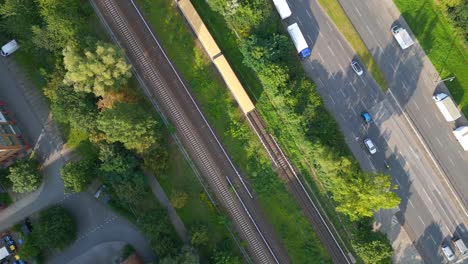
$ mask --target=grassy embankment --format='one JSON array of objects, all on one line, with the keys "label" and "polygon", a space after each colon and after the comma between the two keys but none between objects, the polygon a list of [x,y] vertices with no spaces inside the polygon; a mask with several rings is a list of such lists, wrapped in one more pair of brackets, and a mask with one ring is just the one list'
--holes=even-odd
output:
[{"label": "grassy embankment", "polygon": [[342,8],[338,1],[339,0],[318,0],[318,1],[322,7],[346,39],[347,41],[360,57],[362,61],[367,67],[367,69],[372,75],[382,90],[385,91],[388,89],[388,84],[384,77],[382,72],[375,61],[364,43],[356,30]]},{"label": "grassy embankment", "polygon": [[[235,105],[232,98],[214,67],[188,30],[172,1],[160,1],[138,0],[141,6],[169,55],[184,77],[189,83],[199,103],[227,148],[230,155],[238,166],[247,174],[253,184],[257,197],[261,203],[266,215],[275,228],[277,233],[284,243],[294,263],[309,263],[312,258],[318,263],[330,262],[328,255],[295,202],[278,179],[277,175],[272,170],[267,155],[256,136],[251,132],[243,119],[243,114]],[[224,31],[225,36],[232,37],[228,31]],[[263,186],[275,186],[264,190]],[[252,81],[256,81],[253,76]]]},{"label": "grassy embankment", "polygon": [[442,79],[453,76],[457,77],[451,82],[445,82],[446,85],[466,117],[468,114],[468,72],[467,49],[462,40],[457,36],[456,32],[436,2],[431,0],[394,0],[395,3],[418,40],[433,64],[438,71]]}]

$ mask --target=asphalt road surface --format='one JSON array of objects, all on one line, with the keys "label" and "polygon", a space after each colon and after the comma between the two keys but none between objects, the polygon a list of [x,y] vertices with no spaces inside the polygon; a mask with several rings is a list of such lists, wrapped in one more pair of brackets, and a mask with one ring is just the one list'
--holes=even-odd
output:
[{"label": "asphalt road surface", "polygon": [[[337,120],[351,150],[366,171],[382,171],[391,175],[394,183],[398,184],[399,188],[396,192],[402,199],[398,219],[410,235],[421,254],[428,263],[439,263],[443,260],[439,246],[441,242],[455,233],[466,239],[466,218],[457,206],[454,196],[444,179],[438,176],[438,171],[436,166],[415,133],[411,119],[401,110],[400,106],[409,106],[400,101],[397,87],[401,87],[394,80],[399,78],[390,78],[391,91],[386,93],[381,91],[370,74],[365,72],[363,76],[357,76],[350,67],[351,59],[359,59],[343,37],[315,0],[289,1],[293,14],[287,21],[287,25],[297,21],[312,50],[312,57],[304,63],[305,71],[315,81],[327,107]],[[371,138],[377,146],[378,153],[370,156],[362,142],[365,137]],[[376,122],[366,126],[360,117],[360,113],[365,110],[370,112]],[[406,68],[405,64],[415,65],[421,58],[415,57],[402,64],[398,67]],[[434,115],[438,114],[436,106],[429,110]],[[430,107],[431,99],[429,94],[426,104]],[[390,170],[385,169],[385,162],[390,163]],[[450,128],[443,135],[450,136]],[[383,7],[375,8],[375,12],[381,11]],[[458,149],[455,153],[463,154]],[[423,78],[420,82],[427,83]]]},{"label": "asphalt road surface", "polygon": [[[34,213],[53,204],[59,204],[69,209],[77,220],[78,230],[78,241],[72,244],[70,248],[53,257],[59,259],[62,263],[66,263],[102,242],[108,242],[117,239],[133,245],[145,261],[151,261],[155,257],[148,243],[135,227],[115,214],[105,205],[95,200],[92,194],[87,193],[73,194],[64,194],[64,188],[60,176],[60,168],[73,157],[73,153],[63,149],[64,143],[56,123],[50,117],[50,112],[44,98],[40,93],[26,78],[13,61],[12,57],[0,59],[0,99],[6,102],[8,108],[13,114],[23,134],[35,149],[37,157],[43,161],[43,172],[44,178],[43,183],[39,189],[25,196],[20,200],[0,212],[0,231],[5,230]],[[122,230],[126,236],[118,236],[116,230]]]},{"label": "asphalt road surface", "polygon": [[182,143],[191,157],[206,179],[221,205],[229,215],[240,236],[246,241],[249,252],[254,261],[258,263],[290,263],[289,256],[272,228],[263,215],[261,209],[247,187],[240,173],[230,159],[181,78],[165,54],[156,37],[132,1],[116,0],[101,0],[94,3],[108,28],[113,34],[114,39],[125,49],[127,55],[135,70],[148,98],[168,122],[175,127]]}]

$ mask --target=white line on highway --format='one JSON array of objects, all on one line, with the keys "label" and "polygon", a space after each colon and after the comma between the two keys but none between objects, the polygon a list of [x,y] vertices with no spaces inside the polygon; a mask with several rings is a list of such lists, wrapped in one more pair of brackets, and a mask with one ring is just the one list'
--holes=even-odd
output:
[{"label": "white line on highway", "polygon": [[444,225],[445,229],[446,229],[448,234],[449,234],[453,233],[451,231],[447,226],[448,225]]},{"label": "white line on highway", "polygon": [[418,110],[419,112],[420,110],[420,109],[418,105],[414,99],[412,99],[413,104],[415,105]]},{"label": "white line on highway", "polygon": [[431,127],[431,125],[426,118],[423,118],[426,124],[430,129]]},{"label": "white line on highway", "polygon": [[308,38],[311,43],[313,43],[314,42],[311,36],[309,35],[307,35]]},{"label": "white line on highway", "polygon": [[425,228],[425,224],[421,217],[422,216],[418,216],[419,219]]},{"label": "white line on highway", "polygon": [[345,50],[341,42],[341,41],[338,40],[338,43],[343,51],[345,51]]},{"label": "white line on highway", "polygon": [[435,191],[440,195],[441,195],[441,193],[437,186],[433,183],[435,182],[432,182],[432,184],[434,188]]},{"label": "white line on highway", "polygon": [[319,78],[318,80],[320,83],[322,87],[326,87],[325,86],[322,80]]},{"label": "white line on highway", "polygon": [[350,83],[350,84],[352,88],[354,93],[356,93],[356,89],[354,85],[352,84],[354,83]]},{"label": "white line on highway", "polygon": [[401,185],[398,179],[396,178],[394,178],[398,186],[402,186]]},{"label": "white line on highway", "polygon": [[393,63],[390,63],[390,65],[392,68],[395,73],[397,71],[396,66],[393,65]]},{"label": "white line on highway", "polygon": [[356,6],[353,5],[354,8],[360,17],[362,17],[361,13],[359,11]]},{"label": "white line on highway", "polygon": [[346,96],[343,90],[344,89],[340,89],[340,91],[344,98],[346,98]]},{"label": "white line on highway", "polygon": [[412,74],[411,73],[410,77],[415,83],[416,81],[416,77]]},{"label": "white line on highway", "polygon": [[329,93],[328,95],[331,100],[334,105],[335,103],[335,102],[331,95]]},{"label": "white line on highway", "polygon": [[335,54],[329,45],[327,45],[327,47],[331,54],[335,57]]},{"label": "white line on highway", "polygon": [[331,76],[333,80],[336,80],[333,72],[332,74],[331,72],[330,76]]},{"label": "white line on highway", "polygon": [[320,52],[317,52],[318,55],[322,62],[325,62]]},{"label": "white line on highway", "polygon": [[424,192],[428,199],[431,203],[432,204],[433,204],[432,200],[429,195],[426,191],[425,188],[422,188],[423,192]]},{"label": "white line on highway", "polygon": [[366,25],[366,27],[370,34],[373,35],[373,34],[372,30],[367,26],[369,25]]},{"label": "white line on highway", "polygon": [[302,26],[303,26],[303,24],[299,17],[296,16],[296,19],[298,23]]},{"label": "white line on highway", "polygon": [[436,136],[435,138],[438,143],[442,148],[443,146],[439,138]]},{"label": "white line on highway", "polygon": [[312,18],[312,16],[309,11],[309,10],[306,9],[306,12],[309,17]]},{"label": "white line on highway", "polygon": [[408,201],[411,207],[414,208],[414,206],[410,199],[408,197]]},{"label": "white line on highway", "polygon": [[419,158],[417,154],[413,148],[409,145],[409,147],[414,156],[417,156],[415,157]]},{"label": "white line on highway", "polygon": [[435,245],[437,245],[437,243],[431,233],[429,236],[431,240],[432,240]]},{"label": "white line on highway", "polygon": [[455,166],[455,164],[450,156],[448,156],[449,161],[452,163],[452,166]]},{"label": "white line on highway", "polygon": [[323,38],[323,33],[322,35],[321,31],[319,31],[319,36]]},{"label": "white line on highway", "polygon": [[338,63],[339,68],[340,68],[343,73],[345,72],[344,69],[340,63]]},{"label": "white line on highway", "polygon": [[346,121],[346,119],[342,113],[340,111],[339,115],[340,113],[341,118],[345,121]]},{"label": "white line on highway", "polygon": [[353,112],[356,117],[357,115],[357,114],[354,108],[352,106],[351,109]]},{"label": "white line on highway", "polygon": [[332,32],[334,29],[333,28],[328,21],[327,19],[326,23]]}]

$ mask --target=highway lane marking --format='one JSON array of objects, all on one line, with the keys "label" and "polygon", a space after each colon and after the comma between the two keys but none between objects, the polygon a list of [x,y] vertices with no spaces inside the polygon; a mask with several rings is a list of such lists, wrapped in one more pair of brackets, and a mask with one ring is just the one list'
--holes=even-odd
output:
[{"label": "highway lane marking", "polygon": [[431,240],[432,240],[435,245],[437,245],[437,243],[431,233],[429,236]]},{"label": "highway lane marking", "polygon": [[319,31],[319,36],[323,38],[323,35],[321,31]]},{"label": "highway lane marking", "polygon": [[325,87],[324,83],[323,82],[319,77],[318,80],[323,88],[324,87]]},{"label": "highway lane marking", "polygon": [[434,182],[431,182],[436,192],[440,195],[441,195],[441,193],[438,188],[435,184]]},{"label": "highway lane marking", "polygon": [[439,138],[437,137],[435,137],[436,140],[441,147],[443,147],[443,146]]},{"label": "highway lane marking", "polygon": [[362,81],[364,88],[366,85],[366,83],[362,77],[360,77],[358,78]]},{"label": "highway lane marking", "polygon": [[413,148],[409,145],[409,149],[410,149],[414,156],[417,156],[415,157],[419,159],[419,157]]},{"label": "highway lane marking", "polygon": [[426,124],[429,128],[431,128],[431,124],[428,122],[426,118],[423,118]]},{"label": "highway lane marking", "polygon": [[337,56],[335,54],[329,45],[327,45],[327,47],[331,54],[335,57]]},{"label": "highway lane marking", "polygon": [[331,72],[330,76],[331,76],[333,80],[336,80],[333,72],[332,74]]},{"label": "highway lane marking", "polygon": [[356,117],[357,115],[357,114],[354,108],[352,107],[350,107],[353,112]]},{"label": "highway lane marking", "polygon": [[420,108],[414,99],[411,99],[412,103],[415,105],[418,110],[419,112],[420,110]]},{"label": "highway lane marking", "polygon": [[425,224],[421,217],[422,216],[418,216],[419,219],[425,228]]},{"label": "highway lane marking", "polygon": [[396,178],[394,178],[396,182],[398,185],[398,186],[402,186],[401,185],[398,179]]},{"label": "highway lane marking", "polygon": [[331,31],[334,31],[333,27],[332,27],[328,21],[329,20],[326,20],[326,24],[327,24]]},{"label": "highway lane marking", "polygon": [[328,95],[331,100],[334,105],[335,103],[335,102],[331,95],[329,93]]},{"label": "highway lane marking", "polygon": [[338,90],[341,92],[344,98],[346,98],[346,96],[343,90],[343,89]]},{"label": "highway lane marking", "polygon": [[414,206],[409,197],[408,200],[408,201],[411,207],[414,208]]},{"label": "highway lane marking", "polygon": [[312,18],[312,16],[309,11],[309,10],[306,9],[306,14],[310,17],[308,18]]},{"label": "highway lane marking", "polygon": [[355,5],[353,3],[353,6],[359,16],[362,17],[361,13],[359,11]]},{"label": "highway lane marking", "polygon": [[346,121],[346,119],[342,113],[340,111],[339,115],[340,113],[341,118],[345,121]]},{"label": "highway lane marking", "polygon": [[301,26],[303,26],[303,24],[299,17],[297,16],[296,15],[296,19]]},{"label": "highway lane marking", "polygon": [[446,226],[448,225],[444,225],[444,226],[447,231],[447,233],[451,234],[452,233],[451,230]]},{"label": "highway lane marking", "polygon": [[338,43],[343,51],[345,51],[344,47],[341,42],[342,41],[338,40]]},{"label": "highway lane marking", "polygon": [[374,34],[370,28],[369,28],[367,24],[366,27],[370,34],[373,35]]},{"label": "highway lane marking", "polygon": [[318,55],[322,62],[324,62],[324,60],[320,52],[317,52]]},{"label": "highway lane marking", "polygon": [[432,200],[429,195],[426,191],[425,188],[422,188],[423,191],[428,199],[431,203],[432,204],[433,204]]},{"label": "highway lane marking", "polygon": [[313,42],[313,40],[311,36],[309,35],[307,35],[307,37],[312,44]]},{"label": "highway lane marking", "polygon": [[449,161],[451,162],[454,167],[455,165],[455,164],[450,156],[448,156]]},{"label": "highway lane marking", "polygon": [[350,83],[350,84],[352,88],[354,93],[356,93],[356,89],[354,85],[352,84],[354,83]]},{"label": "highway lane marking", "polygon": [[341,64],[339,62],[338,65],[342,72],[344,73],[345,71]]},{"label": "highway lane marking", "polygon": [[395,73],[397,71],[396,66],[393,65],[393,63],[390,63],[390,65],[392,68]]}]

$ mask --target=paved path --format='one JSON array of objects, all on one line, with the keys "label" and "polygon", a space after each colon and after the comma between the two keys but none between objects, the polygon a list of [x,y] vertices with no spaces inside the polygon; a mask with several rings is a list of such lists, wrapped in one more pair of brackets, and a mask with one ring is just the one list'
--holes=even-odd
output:
[{"label": "paved path", "polygon": [[40,188],[21,199],[6,209],[0,212],[0,230],[5,230],[26,217],[52,204],[61,204],[70,210],[78,221],[78,235],[80,239],[69,248],[56,256],[64,263],[80,254],[96,244],[104,241],[123,240],[133,245],[141,256],[147,261],[153,260],[154,256],[148,242],[144,238],[130,223],[116,215],[106,206],[96,201],[91,194],[85,193],[65,195],[63,184],[60,178],[60,168],[73,157],[73,153],[65,149],[63,140],[57,125],[52,119],[45,99],[20,70],[11,57],[6,58],[0,58],[0,100],[5,101],[17,120],[20,129],[34,148],[38,157],[44,163],[43,170],[44,180]]}]

